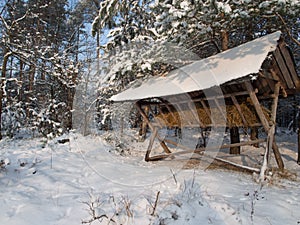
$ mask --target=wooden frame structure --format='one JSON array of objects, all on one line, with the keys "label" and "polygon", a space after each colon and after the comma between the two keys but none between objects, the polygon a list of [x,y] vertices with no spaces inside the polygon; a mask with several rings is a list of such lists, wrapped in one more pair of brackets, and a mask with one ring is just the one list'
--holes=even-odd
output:
[{"label": "wooden frame structure", "polygon": [[[278,101],[280,97],[286,97],[290,94],[294,94],[300,90],[300,81],[295,68],[295,63],[289,50],[281,37],[277,42],[275,50],[269,52],[267,56],[264,60],[258,73],[253,74],[249,74],[238,79],[228,81],[220,85],[218,90],[213,87],[209,88],[210,95],[207,97],[207,90],[198,90],[180,94],[161,97],[156,97],[140,99],[135,102],[137,108],[142,116],[144,123],[148,125],[152,132],[147,150],[145,156],[146,161],[160,160],[188,153],[198,153],[215,148],[205,146],[192,149],[168,139],[160,137],[158,130],[164,127],[191,127],[208,128],[217,126],[230,128],[235,127],[244,127],[249,128],[262,127],[265,133],[267,138],[216,146],[218,149],[244,146],[266,142],[267,148],[266,154],[268,158],[272,149],[279,169],[284,169],[284,164],[275,139],[275,134],[276,116]],[[157,139],[164,151],[164,154],[151,156],[154,140]],[[175,145],[183,151],[172,152],[167,144]],[[267,101],[272,104],[269,111],[261,103]],[[216,113],[222,115],[217,118],[213,118]],[[187,122],[182,121],[182,117],[187,117]],[[184,114],[178,117],[178,111]],[[149,120],[149,113],[154,117]],[[248,112],[250,116],[247,116],[245,112]],[[248,119],[252,116],[252,120]]]}]

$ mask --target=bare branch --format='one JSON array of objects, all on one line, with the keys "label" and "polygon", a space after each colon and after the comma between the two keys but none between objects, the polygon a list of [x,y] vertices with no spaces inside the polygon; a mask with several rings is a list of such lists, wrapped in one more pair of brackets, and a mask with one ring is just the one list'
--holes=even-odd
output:
[{"label": "bare branch", "polygon": [[1,10],[0,15],[2,15],[2,13],[3,13],[5,8],[9,2],[11,0],[7,0],[2,9]]},{"label": "bare branch", "polygon": [[277,15],[282,22],[286,30],[289,37],[299,46],[300,46],[300,42],[295,38],[293,37],[289,29],[288,28],[287,24],[281,15],[277,12],[275,14]]}]

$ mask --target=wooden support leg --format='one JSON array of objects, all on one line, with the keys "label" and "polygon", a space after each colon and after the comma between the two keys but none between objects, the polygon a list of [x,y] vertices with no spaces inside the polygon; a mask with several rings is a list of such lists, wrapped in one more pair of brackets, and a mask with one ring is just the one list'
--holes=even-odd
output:
[{"label": "wooden support leg", "polygon": [[[258,138],[258,128],[256,127],[251,127],[250,134],[250,139],[253,140],[257,140]],[[259,143],[256,143],[252,145],[255,146],[253,147],[259,148]]]},{"label": "wooden support leg", "polygon": [[[230,134],[231,144],[238,143],[240,143],[239,128],[237,127],[234,127],[230,128]],[[240,154],[240,146],[233,146],[235,147],[230,147],[230,154]]]},{"label": "wooden support leg", "polygon": [[[274,132],[270,133],[271,129],[272,130],[269,124],[269,122],[264,114],[261,106],[258,100],[251,83],[252,82],[248,81],[244,83],[246,84],[245,85],[258,116],[263,126],[265,131],[268,134],[268,138],[271,134],[272,143],[272,147],[275,157],[277,163],[280,170],[283,170],[284,168],[283,160],[282,159],[278,148],[275,142]],[[276,119],[276,114],[278,99],[280,84],[276,84],[275,87],[274,93],[275,97],[273,101],[272,108],[272,112],[271,119],[274,124]],[[268,156],[270,150],[267,146],[267,154]]]},{"label": "wooden support leg", "polygon": [[284,169],[284,165],[281,155],[279,151],[279,149],[276,143],[275,138],[274,136],[272,146],[276,161],[279,169],[282,170]]},{"label": "wooden support leg", "polygon": [[[297,162],[300,166],[300,124],[298,126],[298,158]],[[300,121],[298,122],[300,123]]]},{"label": "wooden support leg", "polygon": [[160,141],[160,144],[163,148],[165,152],[169,154],[172,153],[169,149],[165,142],[164,141]]},{"label": "wooden support leg", "polygon": [[159,129],[155,128],[150,138],[149,144],[147,150],[145,157],[145,161],[149,161],[150,159],[150,153],[152,149],[154,141],[157,136],[158,130]]},{"label": "wooden support leg", "polygon": [[138,110],[142,116],[144,120],[149,126],[152,131],[153,132],[151,137],[152,141],[150,139],[150,141],[146,154],[145,159],[150,160],[149,156],[151,151],[152,147],[155,137],[157,137],[160,143],[160,144],[163,148],[166,153],[171,153],[171,152],[165,143],[159,136],[157,133],[158,133],[157,128],[153,126],[149,120],[149,119],[145,113],[142,109],[140,104],[137,101],[136,106]]},{"label": "wooden support leg", "polygon": [[[139,133],[139,140],[140,142],[144,142],[145,141],[148,125],[148,121],[147,121],[143,118],[141,126]],[[145,115],[148,117],[149,111],[149,106],[146,106],[144,110]]]}]

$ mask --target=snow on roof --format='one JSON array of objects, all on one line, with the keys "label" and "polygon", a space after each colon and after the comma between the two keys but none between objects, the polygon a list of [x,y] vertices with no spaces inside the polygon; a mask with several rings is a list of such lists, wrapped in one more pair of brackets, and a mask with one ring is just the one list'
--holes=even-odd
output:
[{"label": "snow on roof", "polygon": [[254,40],[210,57],[197,61],[173,71],[164,77],[153,77],[145,81],[139,86],[130,87],[130,88],[118,94],[111,97],[111,100],[116,102],[125,101],[133,101],[142,99],[167,96],[185,93],[200,90],[204,90],[212,87],[221,85],[229,81],[234,80],[258,73],[269,52],[273,51],[277,48],[277,43],[282,32],[278,31]]}]

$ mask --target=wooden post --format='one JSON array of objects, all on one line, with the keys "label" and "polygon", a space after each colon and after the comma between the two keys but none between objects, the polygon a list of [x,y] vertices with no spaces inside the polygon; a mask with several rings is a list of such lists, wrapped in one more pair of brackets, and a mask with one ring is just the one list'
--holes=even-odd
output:
[{"label": "wooden post", "polygon": [[[264,114],[260,104],[256,95],[253,89],[252,85],[250,81],[246,81],[245,84],[245,86],[248,92],[254,107],[261,122],[263,126],[265,131],[268,135],[269,137],[270,128],[271,128],[267,119]],[[277,144],[276,146],[275,137],[273,136],[272,139],[272,146],[276,161],[278,166],[280,170],[283,170],[284,168],[283,160],[282,160]],[[275,95],[272,107],[272,114],[271,118],[272,120],[276,119],[276,113],[273,112],[277,109],[278,94],[279,92],[278,87],[275,86]],[[274,134],[272,134],[270,135],[274,135]],[[270,150],[269,148],[268,151]],[[278,89],[278,93],[277,91]]]},{"label": "wooden post", "polygon": [[[142,142],[144,141],[146,136],[147,130],[147,126],[148,124],[144,117],[143,118],[142,123],[140,128],[139,135],[139,141]],[[144,113],[147,118],[148,118],[149,111],[149,107],[151,106],[146,106],[144,110]]]},{"label": "wooden post", "polygon": [[249,126],[248,125],[248,124],[245,118],[241,108],[235,96],[233,95],[231,95],[232,102],[233,102],[236,108],[237,109],[240,116],[242,120],[245,127]]},{"label": "wooden post", "polygon": [[[152,131],[153,132],[157,132],[155,131],[157,128],[153,126],[149,120],[149,119],[141,107],[140,103],[136,102],[136,106],[138,110],[143,118],[143,119],[148,126],[149,124],[149,126]],[[159,140],[160,144],[166,153],[171,153],[171,152],[165,143],[162,139],[162,137],[161,139],[157,133],[156,134],[153,138],[157,137],[160,141]],[[151,151],[151,149],[149,150],[150,151]],[[146,151],[148,152],[148,150]],[[150,154],[150,152],[148,153]]]},{"label": "wooden post", "polygon": [[[240,143],[239,128],[237,127],[231,127],[230,130],[230,134],[231,144],[238,143]],[[230,147],[230,154],[240,154],[240,146],[233,146],[235,147]]]},{"label": "wooden post", "polygon": [[152,135],[151,135],[149,143],[145,157],[145,161],[149,161],[150,157],[150,153],[152,149],[154,141],[157,135],[158,130],[157,129],[156,127],[153,131]]},{"label": "wooden post", "polygon": [[[253,140],[257,140],[258,138],[258,127],[251,127],[250,130],[250,139]],[[259,143],[256,143],[252,145],[255,146],[253,147],[259,148]]]},{"label": "wooden post", "polygon": [[297,162],[300,166],[300,115],[298,118],[298,157]]}]

